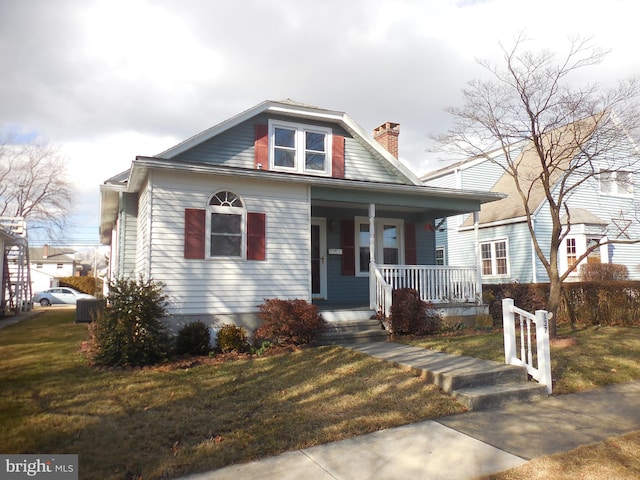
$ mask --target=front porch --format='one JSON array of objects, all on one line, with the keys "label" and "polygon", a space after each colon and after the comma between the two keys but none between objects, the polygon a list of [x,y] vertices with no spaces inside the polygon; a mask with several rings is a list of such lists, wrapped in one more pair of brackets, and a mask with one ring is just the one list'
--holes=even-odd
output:
[{"label": "front porch", "polygon": [[467,267],[455,267],[428,265],[377,265],[371,261],[370,266],[370,307],[387,318],[391,313],[392,298],[393,289],[408,288],[418,291],[422,300],[433,305],[435,309],[442,310],[443,317],[447,313],[451,314],[454,309],[465,311],[482,304],[482,287],[479,273],[477,268]]}]

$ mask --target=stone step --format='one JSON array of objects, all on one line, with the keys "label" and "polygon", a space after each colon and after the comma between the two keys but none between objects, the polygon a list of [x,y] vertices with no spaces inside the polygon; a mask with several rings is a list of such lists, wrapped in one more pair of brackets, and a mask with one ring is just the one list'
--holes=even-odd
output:
[{"label": "stone step", "polygon": [[547,393],[546,386],[533,382],[526,381],[522,382],[496,385],[488,385],[465,388],[453,391],[452,396],[454,398],[470,410],[480,410],[497,407],[516,402],[532,402],[548,397]]},{"label": "stone step", "polygon": [[325,310],[321,310],[320,313],[327,323],[333,323],[357,321],[366,321],[371,319],[376,313],[372,310],[364,308],[357,309],[345,309]]},{"label": "stone step", "polygon": [[340,310],[326,310],[321,313],[327,324],[325,331],[321,333],[313,344],[320,345],[352,344],[384,341],[388,339],[388,332],[382,329],[381,322],[373,317],[374,311],[367,309],[342,309]]},{"label": "stone step", "polygon": [[399,367],[410,371],[427,382],[435,384],[471,410],[485,409],[515,401],[523,402],[533,401],[547,396],[546,386],[529,381],[525,368],[476,358],[449,354],[390,342],[355,345],[348,345],[353,349],[379,359],[391,362]]},{"label": "stone step", "polygon": [[346,345],[376,342],[384,342],[388,340],[388,332],[379,328],[372,330],[340,331],[326,331],[320,334],[314,341],[314,345]]}]

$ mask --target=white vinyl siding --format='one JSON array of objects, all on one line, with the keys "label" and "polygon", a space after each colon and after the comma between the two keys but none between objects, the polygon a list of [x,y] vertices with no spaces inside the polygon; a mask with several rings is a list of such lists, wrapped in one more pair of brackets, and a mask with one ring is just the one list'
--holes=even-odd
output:
[{"label": "white vinyl siding", "polygon": [[[170,312],[184,314],[225,314],[255,312],[265,298],[302,298],[310,300],[309,208],[307,187],[303,185],[285,185],[224,177],[155,173],[151,248],[154,261],[151,272],[153,279],[165,283],[165,291],[170,298]],[[221,190],[232,191],[242,197],[247,212],[266,213],[266,261],[248,262],[238,258],[209,258],[205,260],[184,260],[184,208],[205,209],[212,194]]]},{"label": "white vinyl siding", "polygon": [[137,194],[124,193],[122,197],[121,211],[119,215],[119,226],[118,233],[119,237],[118,244],[125,246],[122,249],[123,254],[119,256],[118,269],[118,274],[121,276],[135,278],[136,266],[136,253],[137,247],[136,243],[137,233]]},{"label": "white vinyl siding", "polygon": [[[137,235],[136,238],[136,268],[135,277],[141,275],[145,278],[148,278],[150,262],[150,251],[149,247],[150,233],[149,229],[151,201],[150,200],[150,191],[149,186],[147,183],[139,194],[138,207]],[[128,275],[128,272],[119,272],[124,276]]]}]

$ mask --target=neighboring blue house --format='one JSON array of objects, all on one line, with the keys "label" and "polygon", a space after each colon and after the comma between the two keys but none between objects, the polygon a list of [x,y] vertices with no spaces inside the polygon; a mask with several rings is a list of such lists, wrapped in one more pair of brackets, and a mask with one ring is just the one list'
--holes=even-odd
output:
[{"label": "neighboring blue house", "polygon": [[221,123],[153,157],[136,157],[129,170],[107,180],[101,187],[101,241],[111,246],[110,278],[143,276],[163,283],[171,302],[169,311],[174,317],[205,318],[253,327],[258,307],[266,298],[305,299],[327,308],[364,307],[388,312],[391,288],[406,286],[418,288],[426,299],[439,303],[451,300],[477,302],[481,288],[475,260],[456,269],[435,267],[434,219],[479,210],[481,204],[501,198],[498,194],[424,186],[418,177],[397,158],[398,124],[384,123],[371,137],[346,114],[289,101],[266,101]]},{"label": "neighboring blue house", "polygon": [[[465,160],[426,174],[421,178],[426,186],[492,191],[507,195],[501,200],[483,205],[479,213],[451,216],[436,222],[436,244],[438,263],[444,265],[467,265],[479,259],[482,272],[482,282],[486,284],[516,282],[526,283],[548,282],[546,271],[535,253],[522,200],[516,190],[512,176],[504,172],[506,160],[499,150],[486,157]],[[640,240],[640,226],[637,213],[640,196],[638,165],[631,167],[638,155],[638,148],[628,136],[628,143],[619,146],[614,156],[594,162],[596,169],[620,169],[615,172],[594,176],[580,186],[566,201],[569,212],[570,225],[569,232],[559,248],[559,271],[566,272],[594,241],[606,240]],[[580,265],[591,262],[621,264],[628,268],[630,279],[640,279],[640,244],[605,244],[590,254],[569,276],[567,280],[579,280]],[[533,187],[530,203],[533,226],[536,236],[547,256],[550,248],[551,222],[548,202],[539,183]],[[511,148],[512,156],[520,167],[519,171],[535,177],[541,168],[531,142],[523,142]],[[553,190],[557,192],[558,184],[566,178],[559,174],[553,184]],[[573,155],[566,157],[565,162],[575,162],[585,157]],[[567,226],[567,215],[561,220]]]}]

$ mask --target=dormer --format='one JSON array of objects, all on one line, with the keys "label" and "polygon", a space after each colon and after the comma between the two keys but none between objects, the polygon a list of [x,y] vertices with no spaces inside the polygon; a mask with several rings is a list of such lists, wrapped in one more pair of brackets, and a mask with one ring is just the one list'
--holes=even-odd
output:
[{"label": "dormer", "polygon": [[344,137],[335,133],[330,127],[288,121],[276,119],[269,119],[267,124],[256,124],[255,157],[255,168],[258,169],[291,173],[339,178],[344,178]]}]

